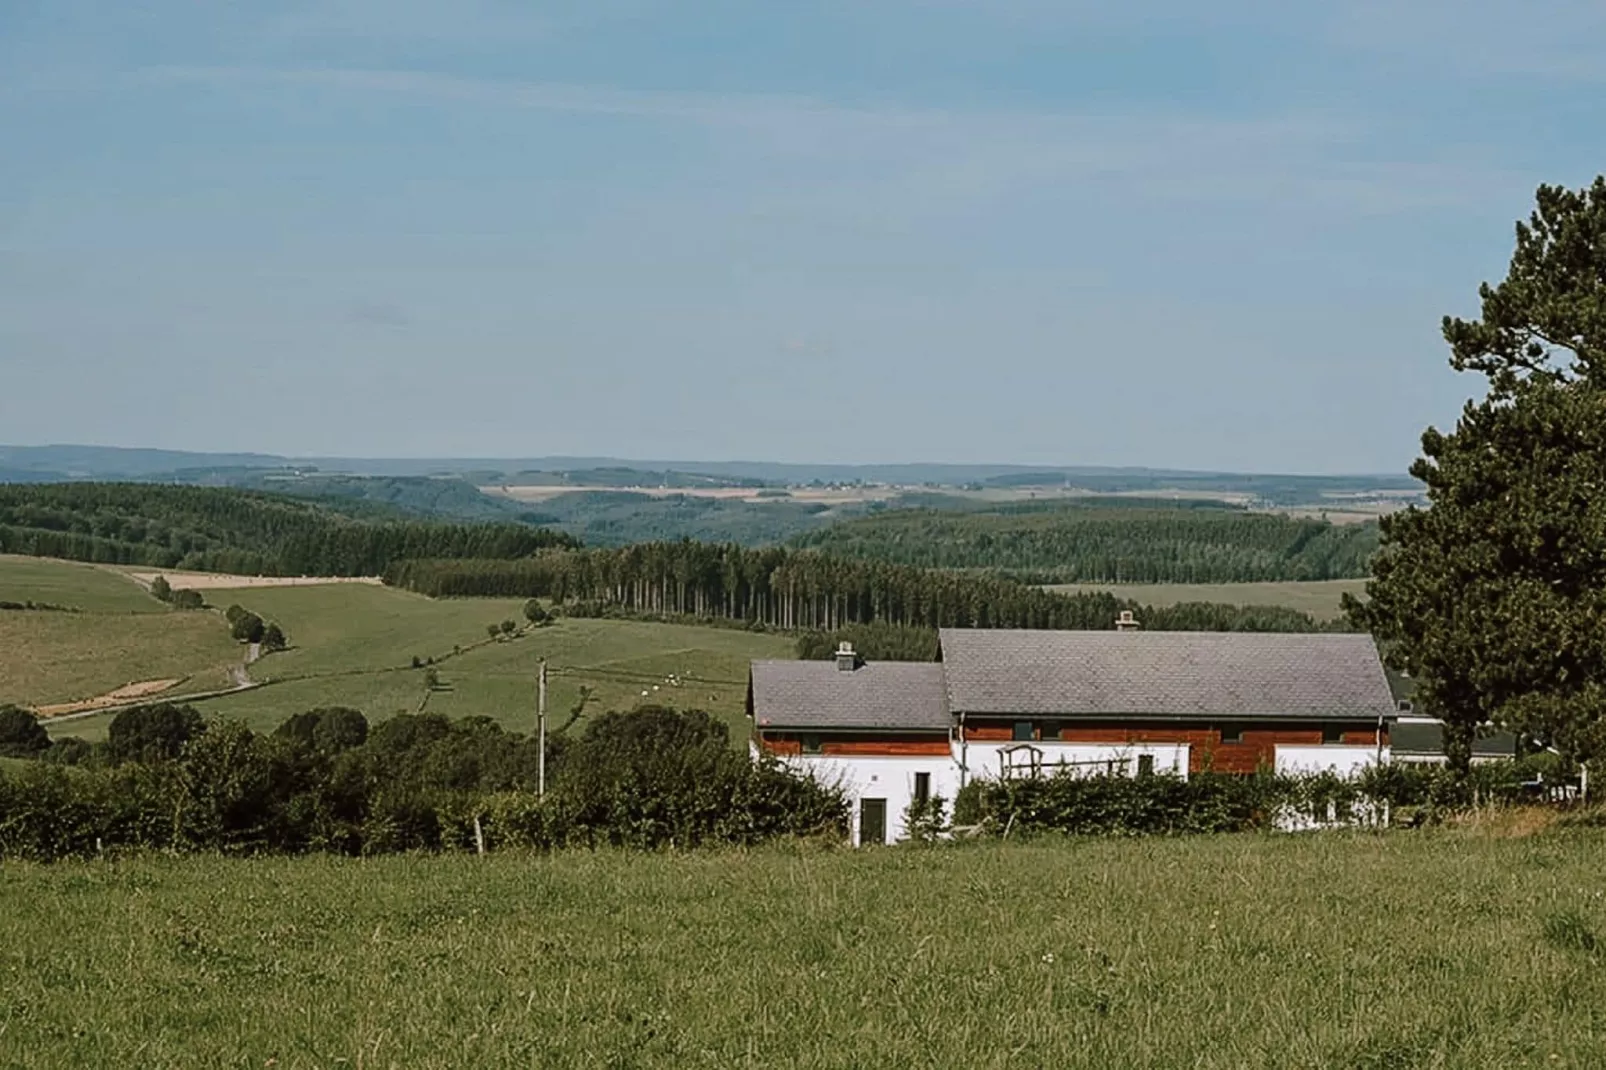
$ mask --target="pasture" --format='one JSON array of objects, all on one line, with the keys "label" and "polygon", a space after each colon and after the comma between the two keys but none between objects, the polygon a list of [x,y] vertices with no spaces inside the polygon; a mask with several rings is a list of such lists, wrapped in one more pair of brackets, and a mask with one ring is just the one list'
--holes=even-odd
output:
[{"label": "pasture", "polygon": [[1115,584],[1103,583],[1050,585],[1045,589],[1066,593],[1097,592],[1107,591],[1121,598],[1136,600],[1140,604],[1164,607],[1184,602],[1211,602],[1245,606],[1281,606],[1312,614],[1319,619],[1337,618],[1340,614],[1340,601],[1344,593],[1363,594],[1366,581],[1362,579],[1337,580],[1193,584]]},{"label": "pasture", "polygon": [[[562,724],[584,685],[593,691],[589,712],[629,708],[647,701],[705,709],[730,721],[740,738],[748,661],[755,657],[791,657],[791,638],[677,624],[565,619],[510,639],[488,640],[486,627],[509,619],[523,624],[521,599],[435,599],[366,583],[206,590],[208,603],[221,607],[236,602],[285,628],[293,649],[268,656],[251,667],[252,677],[266,686],[196,703],[204,712],[239,719],[255,729],[266,731],[297,712],[321,706],[349,705],[376,719],[423,710],[459,717],[483,714],[521,732],[533,729],[537,668],[543,656],[549,663],[549,712]],[[55,726],[56,734],[102,738],[110,716],[80,719]],[[411,667],[413,658],[434,661],[439,687],[427,690],[424,670]],[[70,630],[58,637],[69,650],[75,639]],[[197,614],[210,621],[227,638],[215,614]]]},{"label": "pasture", "polygon": [[1606,833],[1584,829],[1508,839],[1444,829],[1379,835],[1237,836],[846,851],[796,845],[751,852],[226,859],[158,857],[0,869],[0,969],[8,987],[0,1065],[44,1068],[88,1066],[643,1067],[1588,1067],[1606,1064],[1606,910],[1597,876]]},{"label": "pasture", "polygon": [[96,613],[163,613],[168,608],[117,571],[90,564],[14,555],[0,555],[0,602],[37,603],[66,607]]},{"label": "pasture", "polygon": [[121,574],[89,565],[12,556],[0,557],[0,601],[32,601],[73,607],[84,611],[0,610],[0,702],[33,706],[84,701],[137,682],[179,679],[192,691],[228,686],[230,668],[242,661],[241,647],[229,638],[227,625],[214,613],[172,611]]}]

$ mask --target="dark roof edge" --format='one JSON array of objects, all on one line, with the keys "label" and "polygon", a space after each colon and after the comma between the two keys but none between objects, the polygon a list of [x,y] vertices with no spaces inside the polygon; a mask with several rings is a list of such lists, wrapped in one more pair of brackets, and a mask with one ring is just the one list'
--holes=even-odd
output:
[{"label": "dark roof edge", "polygon": [[1027,719],[1040,718],[1093,721],[1115,720],[1192,721],[1218,721],[1230,723],[1253,721],[1356,721],[1395,720],[1399,715],[1397,709],[1379,710],[1356,709],[1289,713],[1249,713],[1233,711],[1207,711],[1195,713],[1151,713],[1138,711],[1078,712],[1004,710],[952,710],[954,716]]}]

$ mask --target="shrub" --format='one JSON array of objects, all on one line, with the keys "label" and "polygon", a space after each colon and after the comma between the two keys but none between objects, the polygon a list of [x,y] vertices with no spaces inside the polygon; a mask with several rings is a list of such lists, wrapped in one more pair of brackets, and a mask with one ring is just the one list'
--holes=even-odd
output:
[{"label": "shrub", "polygon": [[631,847],[692,846],[705,842],[748,844],[781,835],[811,833],[845,826],[846,806],[840,794],[794,774],[773,762],[754,763],[730,747],[727,727],[703,711],[682,711],[650,705],[627,713],[610,712],[592,722],[561,758],[556,788],[573,807],[574,823],[599,842]]},{"label": "shrub", "polygon": [[320,707],[293,716],[278,726],[273,733],[274,737],[293,740],[325,754],[332,754],[363,745],[367,740],[370,727],[365,716],[358,710],[345,707]]},{"label": "shrub", "polygon": [[194,610],[203,608],[205,603],[202,594],[197,590],[185,588],[173,591],[169,601],[175,608],[185,610]]},{"label": "shrub", "polygon": [[51,747],[51,742],[47,731],[33,712],[14,705],[0,705],[0,757],[34,757]]},{"label": "shrub", "polygon": [[149,588],[149,593],[158,600],[168,602],[172,599],[173,591],[168,581],[162,575],[157,575],[152,581]]},{"label": "shrub", "polygon": [[287,639],[279,624],[270,622],[263,629],[261,637],[261,643],[264,650],[269,652],[282,651],[287,647]]},{"label": "shrub", "polygon": [[946,802],[941,796],[933,795],[923,799],[911,799],[903,814],[907,840],[918,843],[929,843],[938,839],[948,828],[945,819]]},{"label": "shrub", "polygon": [[165,703],[130,708],[115,715],[108,728],[107,747],[108,755],[114,763],[135,762],[156,762],[176,759],[187,742],[204,731],[204,722],[199,711],[189,706]]},{"label": "shrub", "polygon": [[231,625],[231,636],[240,642],[257,643],[263,641],[266,625],[260,616],[237,605],[232,605],[225,615]]}]

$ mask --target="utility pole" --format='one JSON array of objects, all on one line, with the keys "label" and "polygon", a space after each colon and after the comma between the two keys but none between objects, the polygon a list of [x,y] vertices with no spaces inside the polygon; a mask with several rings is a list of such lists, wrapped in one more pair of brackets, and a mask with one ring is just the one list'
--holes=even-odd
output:
[{"label": "utility pole", "polygon": [[547,664],[544,658],[540,661],[537,693],[538,745],[538,797],[544,797],[546,777],[546,759],[545,755],[546,731]]}]

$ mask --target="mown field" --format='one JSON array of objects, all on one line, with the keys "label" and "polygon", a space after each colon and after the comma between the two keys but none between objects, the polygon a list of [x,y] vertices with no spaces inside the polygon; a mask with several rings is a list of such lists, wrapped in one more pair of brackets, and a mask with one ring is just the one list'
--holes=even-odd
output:
[{"label": "mown field", "polygon": [[0,601],[25,603],[32,602],[65,607],[96,613],[164,613],[168,608],[119,573],[94,565],[15,555],[0,555]]},{"label": "mown field", "polygon": [[6,992],[0,1066],[543,1067],[1590,1067],[1606,1065],[1606,904],[1598,882],[1603,833],[1587,830],[1500,839],[1459,831],[1103,841],[852,852],[798,847],[739,853],[268,859],[171,858],[0,868],[0,970]]},{"label": "mown field", "polygon": [[44,603],[84,610],[78,613],[43,610],[0,610],[0,703],[35,705],[85,700],[138,681],[183,678],[191,691],[227,686],[230,667],[242,661],[242,649],[229,638],[227,626],[217,614],[172,611],[122,575],[86,565],[4,555],[0,560],[0,601]]},{"label": "mown field", "polygon": [[[523,732],[534,725],[535,683],[540,658],[549,659],[549,709],[561,723],[586,685],[595,696],[589,710],[627,709],[648,701],[706,709],[741,727],[748,661],[755,657],[790,657],[791,639],[728,629],[603,620],[563,620],[509,640],[488,641],[486,627],[511,618],[522,625],[522,600],[485,599],[434,600],[391,588],[344,584],[321,586],[207,590],[207,603],[221,608],[236,602],[283,626],[294,648],[256,662],[250,674],[269,686],[197,703],[204,712],[236,718],[259,730],[271,728],[295,713],[321,706],[346,705],[378,719],[422,708],[454,717],[484,715]],[[226,665],[241,657],[218,613],[175,613],[141,618],[22,612],[0,614],[0,638],[13,633],[17,646],[5,646],[1,701],[52,702],[98,694],[133,680],[196,673],[180,692],[226,682]],[[110,715],[65,721],[51,726],[57,735],[102,738]],[[424,671],[412,668],[413,657],[435,660],[440,687],[427,692]],[[96,573],[135,590],[133,583],[109,573]],[[45,562],[42,566],[78,570],[77,564]]]},{"label": "mown field", "polygon": [[1106,592],[1147,605],[1168,606],[1184,602],[1210,602],[1235,605],[1288,607],[1323,619],[1339,617],[1342,594],[1363,594],[1365,579],[1348,580],[1299,581],[1204,584],[1075,584],[1051,585],[1046,589],[1065,593]]}]

